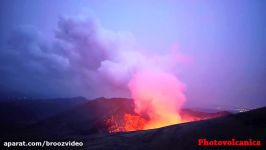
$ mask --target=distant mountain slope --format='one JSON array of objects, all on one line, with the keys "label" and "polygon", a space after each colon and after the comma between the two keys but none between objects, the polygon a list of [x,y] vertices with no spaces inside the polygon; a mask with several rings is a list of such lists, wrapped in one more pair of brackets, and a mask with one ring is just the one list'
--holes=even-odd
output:
[{"label": "distant mountain slope", "polygon": [[[131,114],[135,115],[133,106],[133,102],[131,99],[119,98],[112,98],[110,99],[100,98],[97,99],[93,100],[83,104],[76,107],[71,110],[67,111],[55,116],[48,118],[37,123],[29,127],[28,133],[36,133],[51,136],[51,135],[56,136],[82,135],[96,134],[101,133],[108,133],[108,125],[106,124],[106,120],[114,115],[119,120],[123,122],[124,113]],[[201,112],[197,112],[189,109],[185,109],[180,112],[183,118],[189,119],[193,117],[194,120],[199,120],[227,115],[230,113],[226,112],[209,113]]]},{"label": "distant mountain slope", "polygon": [[36,100],[32,99],[18,100],[17,99],[13,100],[12,99],[8,100],[4,100],[0,101],[0,119],[1,117],[0,126],[0,131],[9,128],[9,129],[22,128],[26,126],[37,122],[50,117],[71,109],[72,108],[83,103],[86,103],[87,101],[85,98],[81,97],[74,97],[76,98],[56,99],[46,99]]},{"label": "distant mountain slope", "polygon": [[[99,133],[108,133],[107,129],[105,125],[105,119],[115,114],[121,116],[125,113],[134,113],[132,100],[123,98],[113,98],[109,99],[103,98],[98,98],[76,107],[71,110],[65,112],[53,117],[44,120],[30,127],[30,130],[34,129],[34,131],[56,136],[69,135],[85,135]],[[47,132],[47,128],[49,129]]]}]

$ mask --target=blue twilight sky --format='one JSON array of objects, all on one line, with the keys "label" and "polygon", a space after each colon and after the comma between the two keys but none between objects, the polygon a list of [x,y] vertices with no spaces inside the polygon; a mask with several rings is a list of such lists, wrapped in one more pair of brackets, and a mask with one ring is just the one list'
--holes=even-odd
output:
[{"label": "blue twilight sky", "polygon": [[[82,25],[73,21],[65,19],[59,19],[64,17],[81,18],[90,17],[100,23],[102,28],[116,32],[123,31],[130,33],[141,47],[159,53],[164,53],[174,45],[178,45],[178,50],[183,54],[192,58],[192,62],[176,68],[179,77],[186,85],[187,105],[215,105],[257,107],[266,106],[266,1],[260,0],[158,0],[100,0],[1,0],[0,11],[0,69],[1,77],[0,81],[1,89],[5,91],[11,90],[39,97],[64,97],[81,95],[91,98],[102,96],[110,97],[127,95],[120,91],[113,95],[105,88],[93,92],[93,87],[101,87],[102,83],[95,82],[91,79],[90,85],[83,85],[80,80],[87,80],[87,78],[95,78],[95,74],[89,70],[84,73],[91,75],[84,77],[78,72],[85,69],[76,69],[81,65],[76,65],[65,73],[60,69],[64,67],[63,61],[70,62],[66,58],[52,54],[59,49],[67,49],[68,43],[75,41],[64,34],[68,34],[65,29],[76,27],[84,29]],[[101,44],[92,45],[93,49],[101,48]],[[60,30],[61,38],[57,39],[57,30]],[[68,80],[76,80],[72,85]],[[89,59],[95,59],[92,53]],[[61,65],[59,70],[54,66]],[[85,36],[81,32],[78,37]],[[80,49],[85,49],[83,44]],[[36,49],[41,51],[36,54]]]}]

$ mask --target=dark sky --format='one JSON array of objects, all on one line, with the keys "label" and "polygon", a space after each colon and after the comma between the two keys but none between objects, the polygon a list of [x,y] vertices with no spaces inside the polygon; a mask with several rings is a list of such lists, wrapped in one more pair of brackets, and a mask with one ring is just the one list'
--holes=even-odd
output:
[{"label": "dark sky", "polygon": [[132,1],[114,0],[92,1],[82,0],[1,0],[0,11],[0,72],[1,76],[0,83],[1,91],[14,91],[37,97],[54,97],[85,96],[89,98],[94,98],[102,96],[111,97],[130,97],[127,84],[133,70],[142,66],[149,62],[147,57],[142,56],[142,49],[146,50],[149,56],[154,53],[161,55],[168,54],[173,47],[183,56],[190,59],[175,66],[172,71],[186,86],[187,105],[216,105],[252,107],[266,106],[266,3],[262,0],[205,0],[201,1],[189,0],[176,1],[172,0],[159,0],[155,2],[151,0],[140,0]]}]

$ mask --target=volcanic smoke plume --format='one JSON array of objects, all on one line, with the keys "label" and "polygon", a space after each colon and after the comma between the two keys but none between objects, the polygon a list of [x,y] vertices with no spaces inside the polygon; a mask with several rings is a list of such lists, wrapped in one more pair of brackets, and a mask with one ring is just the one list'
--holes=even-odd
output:
[{"label": "volcanic smoke plume", "polygon": [[[48,95],[58,95],[62,94],[77,95],[83,95],[90,98],[94,98],[102,96],[107,97],[128,97],[130,94],[134,100],[135,113],[145,118],[139,118],[136,116],[125,115],[126,119],[132,121],[124,123],[129,126],[130,130],[135,129],[136,122],[140,122],[141,128],[138,124],[136,129],[146,129],[155,128],[180,122],[180,116],[178,112],[185,100],[183,84],[176,78],[177,65],[180,60],[182,64],[187,58],[177,53],[175,48],[171,51],[165,51],[158,53],[153,50],[147,50],[141,46],[130,32],[122,31],[114,31],[104,28],[98,20],[90,18],[82,19],[63,17],[59,19],[53,38],[47,40],[43,33],[32,27],[21,27],[15,30],[11,34],[6,50],[0,52],[0,58],[4,60],[8,66],[2,67],[3,77],[3,81],[10,81],[3,85],[13,85],[19,91],[25,89],[18,89],[24,85],[33,84],[28,86],[28,91],[35,93],[49,91]],[[21,70],[20,77],[12,72],[14,70]],[[40,84],[43,88],[39,89]]]},{"label": "volcanic smoke plume", "polygon": [[176,78],[176,76],[170,73],[159,70],[154,71],[147,70],[141,71],[136,73],[130,81],[129,86],[135,106],[135,112],[141,115],[145,114],[149,117],[149,121],[145,124],[144,129],[150,129],[178,123],[182,122],[179,114],[179,110],[184,102],[185,100],[185,96],[183,93],[184,87],[182,83]]}]

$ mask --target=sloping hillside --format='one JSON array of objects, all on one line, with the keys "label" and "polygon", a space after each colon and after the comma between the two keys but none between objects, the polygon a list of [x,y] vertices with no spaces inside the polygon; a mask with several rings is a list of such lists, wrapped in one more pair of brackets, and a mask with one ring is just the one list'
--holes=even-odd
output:
[{"label": "sloping hillside", "polygon": [[[112,150],[121,149],[136,150],[134,149],[143,150],[151,149],[154,150],[174,150],[178,149],[182,150],[201,149],[214,149],[215,147],[199,147],[197,142],[199,138],[205,138],[211,140],[231,140],[232,138],[240,140],[247,140],[251,139],[256,140],[261,140],[263,146],[265,144],[266,134],[266,107],[254,110],[247,112],[231,115],[220,118],[187,123],[170,126],[158,129],[144,131],[140,131],[125,133],[117,133],[109,135],[90,136],[79,139],[86,142],[86,149],[105,149]],[[216,147],[218,149],[263,149],[263,147]]]},{"label": "sloping hillside", "polygon": [[[69,109],[61,109],[68,106],[65,100],[60,104],[57,102],[52,102],[48,105],[42,101],[37,101],[32,104],[28,104],[31,102],[25,102],[24,107],[17,107],[21,109],[16,109],[8,110],[12,112],[11,119],[13,119],[13,122],[3,121],[6,125],[4,130],[2,132],[2,136],[5,135],[11,138],[14,137],[27,137],[31,136],[44,137],[59,137],[72,136],[87,135],[103,133],[108,133],[109,126],[118,125],[120,128],[125,122],[124,118],[125,114],[135,115],[132,100],[123,98],[113,98],[111,99],[99,98],[94,100],[84,102],[74,106]],[[218,117],[230,114],[228,112],[224,112],[210,113],[195,111],[188,109],[183,109],[180,113],[183,118],[188,120],[192,118],[195,120],[199,120]],[[22,125],[16,122],[24,119],[24,122],[28,123],[27,126],[19,126]],[[107,120],[113,117],[117,118],[115,121],[108,125]],[[8,113],[2,114],[2,115],[8,118]],[[48,116],[49,115],[50,117],[43,118],[43,116]],[[19,130],[12,130],[17,128]],[[117,130],[122,132],[123,130]],[[41,107],[41,109],[37,108]]]}]

